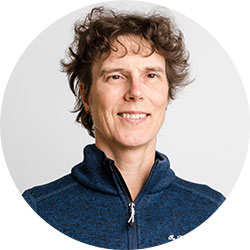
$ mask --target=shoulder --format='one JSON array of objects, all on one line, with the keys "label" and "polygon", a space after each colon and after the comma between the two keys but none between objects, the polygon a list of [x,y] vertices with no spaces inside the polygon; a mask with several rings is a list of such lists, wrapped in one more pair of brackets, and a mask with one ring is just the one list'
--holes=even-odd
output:
[{"label": "shoulder", "polygon": [[225,200],[225,198],[223,194],[217,191],[206,185],[192,182],[176,177],[174,182],[172,183],[175,190],[178,190],[180,197],[189,197],[190,199],[194,199],[195,201],[200,200],[200,202],[204,202],[216,207],[219,207]]},{"label": "shoulder", "polygon": [[22,195],[23,197],[34,210],[37,211],[37,204],[38,202],[46,199],[52,196],[57,196],[64,195],[62,194],[69,191],[69,189],[74,188],[78,185],[80,185],[78,183],[71,174],[62,177],[56,180],[46,184],[37,186],[31,188],[26,190]]}]

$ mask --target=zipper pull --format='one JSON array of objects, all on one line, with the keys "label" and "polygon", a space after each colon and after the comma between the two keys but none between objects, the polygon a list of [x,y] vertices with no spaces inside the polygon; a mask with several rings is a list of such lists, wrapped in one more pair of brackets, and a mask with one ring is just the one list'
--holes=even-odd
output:
[{"label": "zipper pull", "polygon": [[133,227],[134,223],[135,209],[135,205],[132,201],[130,204],[129,202],[130,212],[130,217],[128,221],[128,225],[131,227]]}]

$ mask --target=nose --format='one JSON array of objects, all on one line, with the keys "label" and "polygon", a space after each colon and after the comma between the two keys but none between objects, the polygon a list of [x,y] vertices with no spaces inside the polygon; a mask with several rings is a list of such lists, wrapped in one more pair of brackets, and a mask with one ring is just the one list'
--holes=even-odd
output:
[{"label": "nose", "polygon": [[125,100],[128,101],[140,101],[144,100],[143,92],[142,91],[142,87],[139,81],[137,80],[131,80],[129,84],[129,86],[127,91],[125,95]]}]

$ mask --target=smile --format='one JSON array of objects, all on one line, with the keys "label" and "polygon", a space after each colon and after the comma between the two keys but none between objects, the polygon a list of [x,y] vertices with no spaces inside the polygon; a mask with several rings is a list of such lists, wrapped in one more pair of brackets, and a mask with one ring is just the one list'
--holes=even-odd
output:
[{"label": "smile", "polygon": [[132,121],[141,120],[139,121],[145,120],[146,117],[150,115],[150,114],[138,112],[121,112],[123,113],[118,113],[118,117],[119,115],[122,118],[126,118],[124,119]]}]

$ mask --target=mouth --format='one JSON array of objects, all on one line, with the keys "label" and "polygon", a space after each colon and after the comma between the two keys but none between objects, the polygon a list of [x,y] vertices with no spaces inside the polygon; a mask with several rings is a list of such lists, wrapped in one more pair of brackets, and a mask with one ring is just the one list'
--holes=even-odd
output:
[{"label": "mouth", "polygon": [[142,120],[149,116],[150,115],[149,113],[141,112],[133,112],[129,111],[131,112],[125,112],[117,113],[117,115],[123,118],[131,120]]}]

